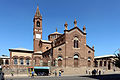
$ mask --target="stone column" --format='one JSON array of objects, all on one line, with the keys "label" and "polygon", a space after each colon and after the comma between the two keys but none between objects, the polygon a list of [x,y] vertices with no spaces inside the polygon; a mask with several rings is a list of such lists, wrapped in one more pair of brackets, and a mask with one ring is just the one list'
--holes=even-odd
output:
[{"label": "stone column", "polygon": [[48,66],[51,66],[51,61],[48,61]]},{"label": "stone column", "polygon": [[26,59],[23,58],[23,65],[26,65]]},{"label": "stone column", "polygon": [[17,65],[20,65],[20,61],[18,57],[17,61]]},{"label": "stone column", "polygon": [[40,60],[40,66],[43,66],[43,60]]},{"label": "stone column", "polygon": [[58,65],[58,61],[56,59],[55,61],[55,65],[57,68]]},{"label": "stone column", "polygon": [[10,65],[11,64],[9,58],[8,60],[9,64],[7,65]]},{"label": "stone column", "polygon": [[97,62],[98,62],[98,68],[100,64],[100,63],[99,59]]},{"label": "stone column", "polygon": [[3,65],[5,65],[5,59],[3,59]]}]

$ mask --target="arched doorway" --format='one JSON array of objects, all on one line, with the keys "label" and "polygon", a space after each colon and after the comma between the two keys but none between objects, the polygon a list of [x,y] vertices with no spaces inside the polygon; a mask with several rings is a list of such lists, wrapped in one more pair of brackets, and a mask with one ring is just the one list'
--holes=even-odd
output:
[{"label": "arched doorway", "polygon": [[78,57],[79,57],[76,53],[74,56],[74,67],[78,67]]},{"label": "arched doorway", "polygon": [[98,67],[98,63],[95,59],[94,63],[94,67]]},{"label": "arched doorway", "polygon": [[9,62],[6,58],[5,63],[6,64],[7,64],[8,66]]},{"label": "arched doorway", "polygon": [[108,70],[112,69],[111,68],[111,65],[109,60],[108,62]]},{"label": "arched doorway", "polygon": [[60,55],[58,58],[58,66],[61,67],[62,65],[62,57]]}]

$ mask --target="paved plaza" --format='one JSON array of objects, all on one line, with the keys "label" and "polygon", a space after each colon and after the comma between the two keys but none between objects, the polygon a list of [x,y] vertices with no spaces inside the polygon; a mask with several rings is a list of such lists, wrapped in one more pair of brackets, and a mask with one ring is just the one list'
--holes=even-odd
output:
[{"label": "paved plaza", "polygon": [[38,76],[33,78],[27,77],[10,77],[5,79],[8,80],[96,80],[98,79],[93,79],[88,77],[84,77],[74,76],[70,76],[56,77],[52,77],[42,76],[44,77],[40,76]]},{"label": "paved plaza", "polygon": [[20,77],[15,76],[17,77],[13,76],[15,77],[6,77],[5,80],[120,80],[120,74],[104,74],[106,75],[102,75],[98,76],[100,75],[92,76],[90,75],[86,76],[63,76],[59,77],[47,76],[37,76],[33,78],[25,76],[23,78],[22,76]]}]

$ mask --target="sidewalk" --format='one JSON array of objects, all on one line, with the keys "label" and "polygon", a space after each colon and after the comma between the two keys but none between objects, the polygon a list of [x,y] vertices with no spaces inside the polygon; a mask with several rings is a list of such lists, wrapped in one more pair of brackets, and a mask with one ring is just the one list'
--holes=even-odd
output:
[{"label": "sidewalk", "polygon": [[[14,74],[14,76],[11,76],[11,74],[3,76],[6,77],[20,77],[18,78],[23,77],[31,77],[26,74]],[[120,71],[114,71],[116,72],[112,71],[108,71],[106,72],[103,74],[103,73],[100,75],[112,74],[120,74]],[[90,74],[71,74],[73,75],[69,74],[63,75],[63,74],[60,76],[86,76]],[[41,77],[54,77],[56,75],[53,74],[49,76],[38,76]],[[92,75],[91,73],[90,75]],[[36,75],[35,77],[37,77]]]},{"label": "sidewalk", "polygon": [[4,77],[28,77],[28,75],[26,74],[14,74],[14,76],[11,76],[11,74],[7,75],[4,75]]}]

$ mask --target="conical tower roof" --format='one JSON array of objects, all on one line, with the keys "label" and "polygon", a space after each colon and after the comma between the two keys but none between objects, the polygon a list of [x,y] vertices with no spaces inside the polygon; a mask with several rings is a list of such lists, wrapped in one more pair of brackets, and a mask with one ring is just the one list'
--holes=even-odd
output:
[{"label": "conical tower roof", "polygon": [[37,6],[37,9],[35,15],[37,17],[41,16],[39,8],[39,6]]}]

